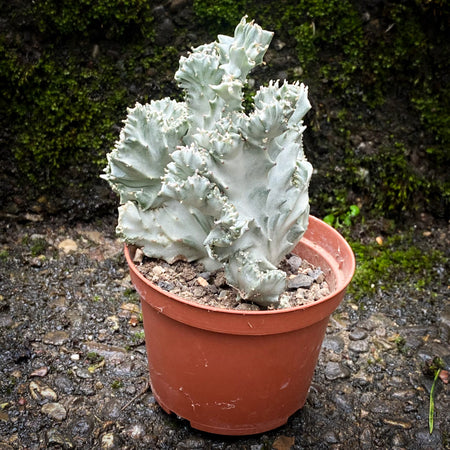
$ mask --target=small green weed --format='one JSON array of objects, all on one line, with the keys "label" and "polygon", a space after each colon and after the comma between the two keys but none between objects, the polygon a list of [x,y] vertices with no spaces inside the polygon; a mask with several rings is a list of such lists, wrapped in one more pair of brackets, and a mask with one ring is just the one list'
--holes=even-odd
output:
[{"label": "small green weed", "polygon": [[131,336],[132,343],[134,344],[138,344],[142,343],[145,339],[145,335],[144,331],[140,331],[135,333]]},{"label": "small green weed", "polygon": [[406,346],[406,341],[404,337],[400,335],[395,336],[395,337],[393,342],[396,344],[398,351],[402,354],[407,354],[408,350],[408,349]]},{"label": "small green weed", "polygon": [[440,368],[436,371],[430,394],[429,417],[429,430],[430,434],[432,434],[434,426],[434,391],[436,383],[437,380],[442,369]]},{"label": "small green weed", "polygon": [[351,205],[348,210],[344,211],[337,209],[331,213],[326,215],[323,219],[327,224],[336,228],[346,227],[350,227],[353,223],[355,218],[360,215],[360,208],[356,205]]},{"label": "small green weed", "polygon": [[446,366],[444,362],[440,357],[434,357],[430,364],[429,362],[425,369],[425,373],[433,375],[433,383],[430,391],[429,412],[429,433],[432,434],[434,427],[434,417],[435,411],[434,406],[434,392],[436,384],[442,369]]},{"label": "small green weed", "polygon": [[115,380],[111,383],[111,387],[116,390],[121,388],[125,385],[124,384],[122,380]]},{"label": "small green weed", "polygon": [[139,300],[139,295],[134,288],[126,288],[123,294],[128,300]]},{"label": "small green weed", "polygon": [[86,357],[89,362],[93,364],[96,363],[98,363],[104,360],[104,357],[95,352],[91,352],[87,353]]},{"label": "small green weed", "polygon": [[4,262],[5,260],[6,262],[9,257],[9,253],[7,249],[4,249],[0,250],[0,260]]},{"label": "small green weed", "polygon": [[41,255],[45,252],[48,247],[48,244],[46,240],[41,238],[37,238],[32,240],[30,251],[31,251],[32,256],[37,256]]}]

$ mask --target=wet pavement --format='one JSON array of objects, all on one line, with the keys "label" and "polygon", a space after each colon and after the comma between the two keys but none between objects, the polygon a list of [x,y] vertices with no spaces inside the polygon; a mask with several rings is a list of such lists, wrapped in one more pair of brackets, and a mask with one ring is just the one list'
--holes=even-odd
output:
[{"label": "wet pavement", "polygon": [[[433,377],[426,368],[435,357],[441,358],[447,371],[450,364],[450,317],[448,272],[435,277],[436,284],[419,290],[411,284],[376,291],[357,302],[349,294],[331,319],[306,405],[289,419],[285,426],[261,435],[235,438],[210,435],[192,429],[186,421],[166,414],[156,403],[148,384],[147,365],[138,297],[131,285],[121,246],[114,236],[114,218],[100,219],[93,223],[66,224],[62,221],[31,216],[19,221],[10,219],[0,222],[0,449],[42,449],[46,448],[77,449],[307,449],[450,449],[449,388],[443,372],[436,382],[434,392],[434,431],[429,433],[429,408]],[[448,248],[448,228],[427,234],[429,248]]]}]

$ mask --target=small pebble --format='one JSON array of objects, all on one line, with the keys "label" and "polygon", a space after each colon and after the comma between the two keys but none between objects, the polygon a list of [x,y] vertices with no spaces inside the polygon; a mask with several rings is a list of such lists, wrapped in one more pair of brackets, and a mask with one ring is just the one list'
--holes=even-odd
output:
[{"label": "small pebble", "polygon": [[204,287],[209,286],[209,285],[208,281],[204,278],[200,276],[196,279],[196,281],[199,285]]},{"label": "small pebble", "polygon": [[424,449],[437,449],[441,448],[441,445],[443,441],[441,431],[435,427],[433,432],[434,433],[430,434],[428,429],[418,430],[415,434],[415,441],[417,448]]},{"label": "small pebble", "polygon": [[115,437],[115,433],[110,432],[103,435],[101,441],[101,450],[106,449],[104,450],[111,449],[118,449],[118,439],[116,435]]},{"label": "small pebble", "polygon": [[142,263],[144,256],[144,254],[142,250],[138,248],[137,248],[135,252],[135,254],[133,260],[134,263],[138,264]]},{"label": "small pebble", "polygon": [[369,351],[369,344],[367,340],[361,340],[357,341],[351,341],[348,346],[349,350],[350,350],[357,353],[365,353]]},{"label": "small pebble", "polygon": [[57,395],[55,391],[46,385],[45,385],[40,382],[36,381],[32,381],[29,385],[29,389],[32,397],[37,400],[45,399],[53,401],[57,401]]},{"label": "small pebble", "polygon": [[343,338],[339,336],[327,335],[324,340],[322,346],[324,349],[331,350],[336,353],[341,353],[344,348],[344,342]]},{"label": "small pebble", "polygon": [[373,434],[370,428],[369,427],[365,427],[360,435],[359,441],[361,446],[360,448],[365,450],[366,449],[368,450],[373,448]]},{"label": "small pebble", "polygon": [[70,239],[65,239],[58,244],[58,249],[62,250],[65,254],[69,254],[68,253],[77,251],[78,247],[77,243],[74,240]]},{"label": "small pebble", "polygon": [[347,368],[342,366],[340,363],[331,361],[326,364],[324,372],[327,380],[332,380],[348,378],[350,376],[350,372]]},{"label": "small pebble", "polygon": [[358,328],[355,328],[355,329],[351,331],[349,335],[349,339],[355,341],[365,339],[368,335],[366,331],[362,329]]},{"label": "small pebble", "polygon": [[299,274],[293,278],[289,278],[287,284],[287,288],[289,289],[293,289],[304,288],[309,289],[313,285],[314,279],[311,277],[305,274]]},{"label": "small pebble", "polygon": [[193,438],[188,438],[178,443],[177,447],[175,448],[178,450],[186,450],[203,449],[206,447],[205,442],[202,438],[191,437]]},{"label": "small pebble", "polygon": [[152,270],[153,275],[159,276],[163,273],[165,272],[164,268],[160,266],[154,266]]},{"label": "small pebble", "polygon": [[67,413],[65,408],[59,403],[48,403],[44,405],[43,405],[41,409],[42,413],[43,413],[47,415],[51,418],[58,421],[63,421],[66,417]]},{"label": "small pebble", "polygon": [[328,430],[324,432],[323,437],[324,442],[325,442],[328,444],[337,444],[339,441],[337,437],[335,432],[332,430]]},{"label": "small pebble", "polygon": [[351,397],[344,394],[335,394],[334,397],[334,402],[338,408],[347,413],[349,413],[353,411],[353,406]]},{"label": "small pebble", "polygon": [[30,375],[32,377],[45,377],[48,373],[48,368],[44,366],[45,367],[41,367],[33,371]]},{"label": "small pebble", "polygon": [[172,283],[168,282],[161,280],[162,281],[158,281],[157,284],[160,288],[166,291],[170,291],[176,286]]},{"label": "small pebble", "polygon": [[319,268],[315,268],[317,269],[310,269],[307,271],[307,275],[311,277],[315,281],[317,282],[318,278],[323,274],[322,270]]},{"label": "small pebble", "polygon": [[402,400],[407,400],[415,398],[417,396],[417,392],[415,390],[411,389],[408,389],[404,390],[394,390],[391,397]]},{"label": "small pebble", "polygon": [[287,259],[287,262],[290,267],[291,271],[294,273],[296,273],[300,267],[302,263],[302,259],[298,256],[297,255],[293,255]]},{"label": "small pebble", "polygon": [[64,344],[69,338],[69,336],[67,332],[63,331],[53,331],[55,332],[50,332],[46,333],[43,339],[44,344],[49,344],[59,346]]},{"label": "small pebble", "polygon": [[259,311],[260,309],[261,308],[257,305],[252,303],[239,303],[235,309],[238,310],[255,311]]},{"label": "small pebble", "polygon": [[101,406],[101,416],[106,419],[116,419],[120,416],[121,412],[121,409],[123,405],[121,401],[119,399],[115,398],[108,398]]},{"label": "small pebble", "polygon": [[49,447],[62,448],[67,449],[74,448],[74,446],[70,439],[65,436],[62,434],[57,430],[53,428],[46,432],[47,442],[47,443]]}]

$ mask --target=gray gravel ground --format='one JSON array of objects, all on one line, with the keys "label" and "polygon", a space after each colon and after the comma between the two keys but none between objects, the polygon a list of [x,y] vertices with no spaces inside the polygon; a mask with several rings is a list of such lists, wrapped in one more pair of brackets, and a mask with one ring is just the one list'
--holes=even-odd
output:
[{"label": "gray gravel ground", "polygon": [[[131,286],[120,243],[114,237],[114,218],[70,225],[36,216],[26,216],[21,221],[8,219],[0,223],[0,449],[78,448],[83,449],[307,449],[450,449],[449,388],[440,378],[436,383],[434,431],[430,435],[428,427],[429,399],[433,379],[423,371],[425,364],[437,356],[443,359],[448,370],[450,362],[450,317],[448,275],[443,268],[436,268],[436,284],[419,291],[410,286],[376,291],[358,304],[348,297],[332,317],[306,405],[281,428],[257,436],[233,438],[210,435],[191,429],[187,421],[165,414],[156,403],[148,385],[145,349],[137,296]],[[426,234],[428,248],[449,249],[449,229],[429,227]]]}]

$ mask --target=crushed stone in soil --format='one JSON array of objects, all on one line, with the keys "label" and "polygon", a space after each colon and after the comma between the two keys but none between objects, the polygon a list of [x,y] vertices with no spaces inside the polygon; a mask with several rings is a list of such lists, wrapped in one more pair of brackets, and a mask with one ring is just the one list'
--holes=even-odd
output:
[{"label": "crushed stone in soil", "polygon": [[[265,309],[257,304],[242,299],[237,290],[227,284],[224,270],[220,269],[212,272],[206,271],[204,266],[200,263],[181,261],[177,261],[171,264],[159,259],[144,257],[141,252],[137,251],[134,260],[139,271],[149,280],[164,290],[188,300],[204,306],[215,307],[223,309],[256,311]],[[330,294],[330,290],[322,270],[296,255],[290,253],[280,264],[279,269],[286,273],[287,283],[287,289],[283,295],[287,301],[281,306],[277,308],[273,307],[267,309],[281,309],[306,305],[321,299]]]}]

